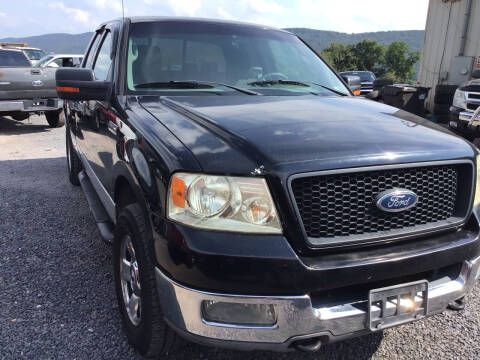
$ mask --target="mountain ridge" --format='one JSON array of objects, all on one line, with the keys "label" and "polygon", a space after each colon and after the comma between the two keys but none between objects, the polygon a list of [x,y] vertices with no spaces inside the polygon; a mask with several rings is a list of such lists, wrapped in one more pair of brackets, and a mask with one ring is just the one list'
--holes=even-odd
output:
[{"label": "mountain ridge", "polygon": [[[403,41],[407,43],[412,51],[422,51],[424,31],[420,30],[384,31],[377,32],[355,33],[351,34],[333,31],[309,29],[310,28],[286,28],[285,30],[295,33],[308,43],[313,48],[319,52],[333,42],[345,44],[354,44],[366,38],[375,40],[382,44],[387,45],[394,41]],[[87,32],[78,34],[55,33],[26,37],[11,37],[0,39],[0,42],[17,42],[28,43],[30,46],[44,49],[48,53],[76,53],[83,54],[93,34],[92,32]]]}]

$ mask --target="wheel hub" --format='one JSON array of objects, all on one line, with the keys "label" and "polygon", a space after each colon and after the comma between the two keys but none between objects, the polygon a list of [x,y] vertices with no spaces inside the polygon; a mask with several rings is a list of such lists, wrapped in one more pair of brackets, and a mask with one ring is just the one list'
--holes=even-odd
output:
[{"label": "wheel hub", "polygon": [[141,295],[140,272],[133,245],[129,234],[123,237],[120,247],[120,266],[119,266],[121,286],[125,310],[132,324],[138,326],[141,320]]}]

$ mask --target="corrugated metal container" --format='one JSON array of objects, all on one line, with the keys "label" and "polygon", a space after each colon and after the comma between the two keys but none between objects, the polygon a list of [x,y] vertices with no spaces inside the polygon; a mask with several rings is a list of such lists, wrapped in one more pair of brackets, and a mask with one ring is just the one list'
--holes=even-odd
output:
[{"label": "corrugated metal container", "polygon": [[[426,101],[426,108],[433,113],[434,105],[435,89],[436,85],[458,85],[469,78],[472,70],[478,65],[480,69],[480,0],[436,0],[430,0],[426,25],[423,49],[420,64],[419,76],[418,81],[424,86],[433,88]],[[465,50],[463,56],[459,57],[461,48],[462,38],[468,7],[470,1],[471,5],[468,26],[466,34]]]}]

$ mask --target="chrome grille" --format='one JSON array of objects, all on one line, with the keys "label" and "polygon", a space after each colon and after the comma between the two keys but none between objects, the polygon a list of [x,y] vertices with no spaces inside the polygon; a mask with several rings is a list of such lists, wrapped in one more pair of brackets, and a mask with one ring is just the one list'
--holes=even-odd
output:
[{"label": "chrome grille", "polygon": [[479,107],[480,103],[480,93],[468,92],[466,93],[467,101],[467,109],[470,110],[474,111]]}]

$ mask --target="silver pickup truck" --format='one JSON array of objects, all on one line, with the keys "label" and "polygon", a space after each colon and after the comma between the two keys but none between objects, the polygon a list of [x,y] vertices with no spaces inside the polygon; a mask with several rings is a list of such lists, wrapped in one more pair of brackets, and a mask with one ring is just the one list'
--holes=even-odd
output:
[{"label": "silver pickup truck", "polygon": [[62,115],[63,101],[58,99],[56,90],[55,79],[55,73],[56,69],[50,68],[33,68],[24,54],[18,50],[0,48],[0,116],[10,116],[14,119],[20,121],[27,119],[32,114],[40,114],[44,113],[48,122],[51,127],[58,127],[64,125],[64,120]]}]

